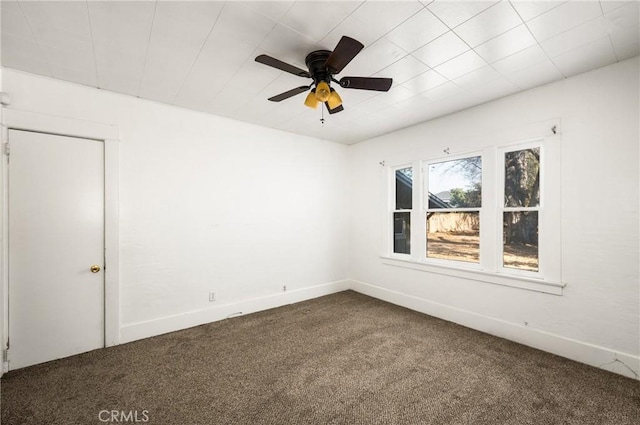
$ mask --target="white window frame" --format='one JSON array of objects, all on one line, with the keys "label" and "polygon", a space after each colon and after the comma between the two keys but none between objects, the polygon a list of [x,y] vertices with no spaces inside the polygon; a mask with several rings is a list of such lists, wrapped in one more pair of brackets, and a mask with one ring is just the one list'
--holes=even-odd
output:
[{"label": "white window frame", "polygon": [[[545,150],[543,145],[539,139],[538,141],[506,146],[498,148],[498,196],[499,200],[496,214],[498,229],[503,229],[503,218],[505,212],[530,211],[534,211],[538,212],[538,271],[532,271],[514,268],[504,267],[504,251],[503,234],[500,230],[496,243],[498,255],[498,271],[507,275],[511,275],[535,278],[543,278],[545,269],[542,241],[548,230],[541,227],[541,223],[546,212],[544,208],[545,204],[546,189]],[[540,198],[538,206],[534,207],[505,207],[504,203],[505,175],[505,155],[510,152],[513,152],[532,148],[539,148],[540,161]]]},{"label": "white window frame", "polygon": [[[483,225],[482,220],[482,213],[485,203],[483,186],[482,187],[482,194],[481,207],[475,208],[457,208],[435,209],[428,209],[428,202],[429,174],[428,170],[430,165],[444,162],[453,161],[474,157],[480,157],[483,169],[481,175],[481,184],[484,185],[484,160],[483,151],[476,151],[463,154],[447,156],[428,160],[423,160],[421,169],[423,184],[423,188],[420,198],[421,221],[424,227],[422,232],[423,236],[423,240],[421,244],[421,256],[420,261],[426,264],[431,264],[443,266],[450,266],[475,270],[482,270],[483,253],[482,246]],[[480,227],[479,231],[480,237],[479,263],[433,258],[427,257],[427,214],[430,212],[442,213],[447,212],[478,212],[480,220]]]},{"label": "white window frame", "polygon": [[[419,160],[404,158],[384,167],[389,197],[385,209],[385,218],[383,251],[380,256],[383,264],[471,280],[519,288],[562,296],[564,285],[561,274],[561,153],[560,136],[556,134],[557,124],[553,126],[554,134],[524,139],[511,138],[509,143],[496,143],[480,149],[472,149],[450,155],[425,155]],[[482,204],[480,209],[480,264],[476,263],[430,258],[426,258],[426,220],[428,192],[428,164],[464,158],[482,156]],[[504,153],[524,149],[529,147],[540,147],[540,190],[541,196],[538,215],[539,243],[537,272],[503,267],[502,227],[504,196]],[[411,254],[393,254],[393,208],[395,204],[395,171],[409,166],[413,166],[413,207],[411,213]]]},{"label": "white window frame", "polygon": [[[386,216],[386,222],[389,223],[388,228],[388,235],[389,240],[387,249],[391,257],[407,260],[412,259],[415,252],[414,245],[415,234],[414,232],[416,204],[416,168],[414,163],[410,162],[390,167],[389,178],[389,189],[388,193],[390,194],[388,202],[389,210]],[[406,168],[412,168],[412,209],[396,209],[396,171]],[[394,252],[395,231],[394,214],[404,212],[410,212],[410,254]]]}]

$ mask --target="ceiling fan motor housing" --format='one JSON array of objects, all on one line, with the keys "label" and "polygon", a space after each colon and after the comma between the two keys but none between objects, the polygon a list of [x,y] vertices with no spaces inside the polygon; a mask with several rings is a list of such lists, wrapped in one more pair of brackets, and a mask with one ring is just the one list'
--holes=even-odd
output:
[{"label": "ceiling fan motor housing", "polygon": [[310,53],[305,57],[305,62],[314,81],[317,85],[319,82],[324,81],[328,84],[330,84],[332,76],[331,70],[326,67],[327,60],[332,52],[327,50],[318,50]]}]

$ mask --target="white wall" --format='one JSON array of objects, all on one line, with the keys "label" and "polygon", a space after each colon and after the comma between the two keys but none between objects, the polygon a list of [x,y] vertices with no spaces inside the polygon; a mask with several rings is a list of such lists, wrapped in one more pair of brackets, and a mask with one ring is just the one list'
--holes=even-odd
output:
[{"label": "white wall", "polygon": [[[210,115],[5,69],[3,80],[5,90],[11,94],[13,109],[118,125],[120,132],[120,307],[124,341],[143,337],[224,317],[230,312],[247,311],[246,301],[267,298],[270,302],[252,305],[254,310],[341,289],[332,283],[347,279],[347,192],[343,189],[348,176],[346,146],[247,124]],[[208,297],[210,290],[216,293],[216,301],[210,304]],[[282,285],[287,285],[287,294],[282,293]]]},{"label": "white wall", "polygon": [[[639,66],[637,58],[522,93],[354,145],[350,148],[351,194],[350,273],[357,290],[413,307],[438,316],[598,366],[610,362],[605,368],[634,377],[617,358],[639,373],[639,215]],[[385,201],[379,162],[391,158],[409,160],[441,157],[448,146],[453,154],[486,146],[487,135],[503,133],[555,118],[561,119],[562,167],[562,276],[567,285],[562,296],[558,296],[385,265],[380,258]],[[425,151],[427,158],[414,157]]]}]

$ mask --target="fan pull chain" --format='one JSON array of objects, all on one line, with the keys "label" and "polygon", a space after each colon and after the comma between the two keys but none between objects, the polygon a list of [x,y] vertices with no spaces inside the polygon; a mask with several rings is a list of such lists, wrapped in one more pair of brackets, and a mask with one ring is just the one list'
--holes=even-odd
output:
[{"label": "fan pull chain", "polygon": [[321,107],[321,116],[320,120],[322,128],[324,125],[325,120],[324,117],[324,108]]}]

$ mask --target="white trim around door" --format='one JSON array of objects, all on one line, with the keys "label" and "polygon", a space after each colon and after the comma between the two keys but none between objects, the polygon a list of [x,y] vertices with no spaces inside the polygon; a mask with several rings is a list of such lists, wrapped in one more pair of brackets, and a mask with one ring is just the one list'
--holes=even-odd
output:
[{"label": "white trim around door", "polygon": [[[105,347],[120,344],[119,280],[119,130],[117,126],[95,122],[74,119],[12,109],[4,109],[2,116],[2,145],[3,153],[0,165],[0,185],[2,204],[0,211],[2,227],[2,269],[1,276],[2,280],[3,324],[5,341],[0,341],[3,353],[11,339],[8,333],[8,269],[8,222],[7,211],[8,165],[9,157],[6,150],[9,129],[32,131],[58,135],[71,136],[99,140],[104,143],[105,186],[104,190],[105,202],[105,283],[104,306],[105,316],[104,343]],[[7,365],[3,357],[3,370],[7,371]]]}]

